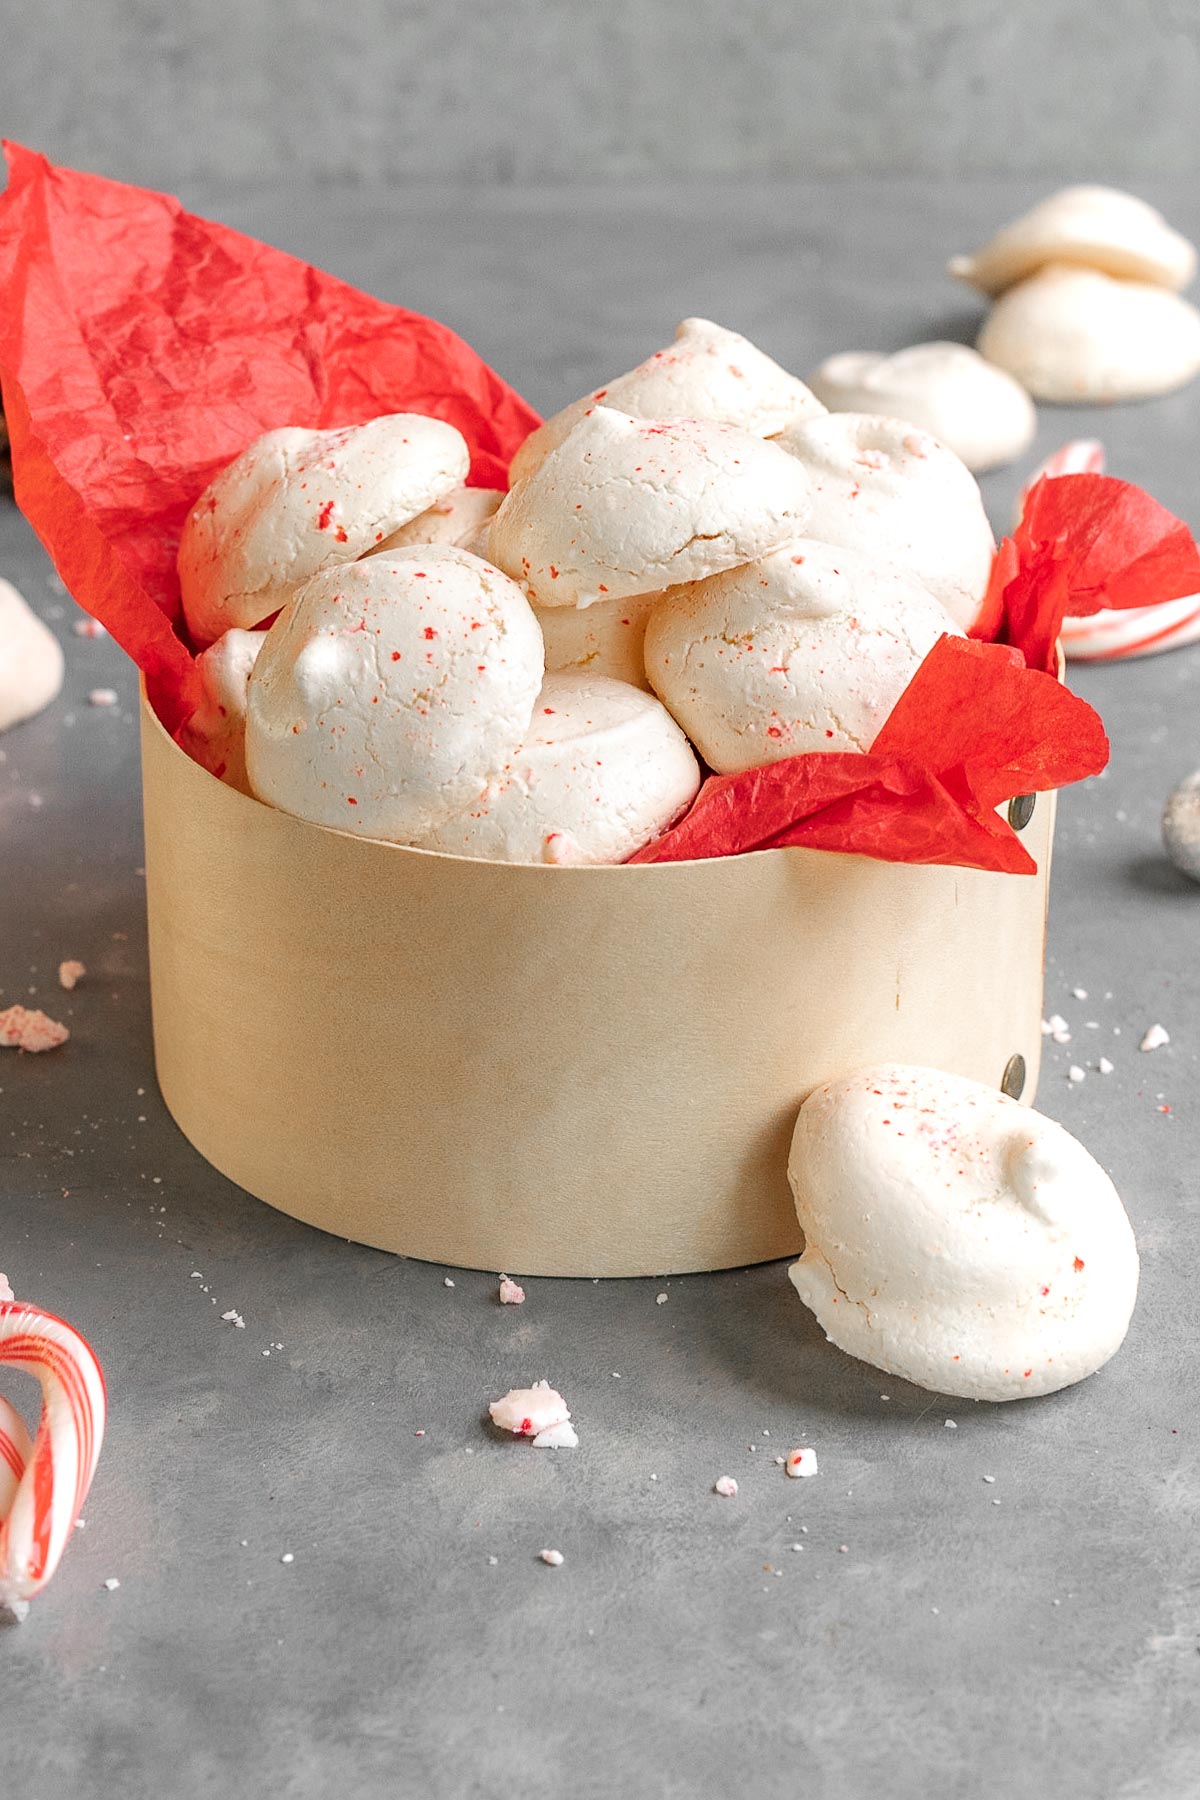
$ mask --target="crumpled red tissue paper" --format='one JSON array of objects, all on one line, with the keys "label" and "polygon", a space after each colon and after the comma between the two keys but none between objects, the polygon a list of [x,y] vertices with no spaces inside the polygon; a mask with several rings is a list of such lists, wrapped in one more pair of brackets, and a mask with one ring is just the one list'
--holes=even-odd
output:
[{"label": "crumpled red tissue paper", "polygon": [[[213,475],[264,430],[287,424],[329,429],[400,409],[431,413],[458,426],[472,448],[471,480],[504,487],[509,459],[539,418],[516,393],[445,325],[368,296],[287,254],[185,211],[176,199],[55,166],[33,151],[7,144],[10,179],[0,203],[0,382],[12,440],[16,495],[76,601],[106,625],[144,671],[151,700],[167,728],[175,732],[196,705],[194,662],[182,628],[175,558],[182,519]],[[1030,493],[1021,524],[997,554],[977,643],[944,638],[925,659],[868,753],[809,753],[743,775],[709,778],[687,817],[636,861],[681,860],[798,844],[891,859],[1029,873],[1034,864],[995,807],[1014,794],[1065,785],[1102,769],[1108,747],[1097,715],[1055,679],[1056,638],[1064,614],[1154,603],[1200,589],[1200,556],[1188,529],[1137,488],[1101,475],[1042,480]]]}]

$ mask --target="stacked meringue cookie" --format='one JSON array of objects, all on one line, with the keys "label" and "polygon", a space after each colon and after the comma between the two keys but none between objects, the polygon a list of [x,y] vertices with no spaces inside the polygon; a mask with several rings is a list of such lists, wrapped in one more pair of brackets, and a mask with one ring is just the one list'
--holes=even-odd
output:
[{"label": "stacked meringue cookie", "polygon": [[1200,313],[1180,295],[1196,273],[1196,251],[1154,208],[1132,195],[1096,185],[1062,189],[1007,226],[976,254],[952,258],[949,271],[995,301],[977,340],[984,358],[1014,376],[1036,399],[1075,404],[1141,399],[1175,390],[1200,373]]},{"label": "stacked meringue cookie", "polygon": [[974,625],[995,551],[976,483],[960,459],[934,437],[888,417],[827,412],[807,388],[738,334],[689,318],[670,346],[544,423],[517,452],[508,494],[466,487],[469,449],[452,425],[404,413],[334,432],[276,429],[253,443],[198,499],[184,527],[178,562],[185,618],[198,645],[203,702],[180,735],[185,749],[226,783],[309,822],[393,843],[498,861],[621,863],[671,826],[697,794],[704,762],[724,774],[810,750],[866,749],[936,639]]}]

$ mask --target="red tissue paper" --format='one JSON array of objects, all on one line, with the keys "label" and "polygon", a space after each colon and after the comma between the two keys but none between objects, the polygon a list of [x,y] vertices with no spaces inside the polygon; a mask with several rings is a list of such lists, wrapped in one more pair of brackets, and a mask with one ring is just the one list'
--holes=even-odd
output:
[{"label": "red tissue paper", "polygon": [[[8,144],[9,184],[0,201],[0,382],[12,443],[16,495],[76,601],[104,623],[144,671],[152,704],[172,732],[195,706],[194,659],[182,633],[175,555],[184,516],[214,474],[264,430],[286,424],[324,428],[358,423],[388,411],[427,412],[456,424],[472,448],[472,481],[504,487],[509,458],[539,419],[523,400],[446,326],[371,297],[269,246],[184,211],[176,199],[54,166],[37,153]],[[1149,604],[1200,589],[1200,556],[1187,529],[1138,489],[1107,477],[1080,474],[1043,481],[1030,493],[1021,526],[1000,548],[977,637],[995,642],[943,639],[923,662],[869,753],[811,753],[738,776],[710,778],[687,818],[636,861],[708,857],[797,843],[882,858],[1029,873],[1033,862],[994,807],[1013,794],[1064,785],[1103,768],[1108,748],[1097,716],[1055,680],[1055,641],[1064,614]]]},{"label": "red tissue paper", "polygon": [[215,473],[265,430],[284,424],[320,428],[360,423],[386,412],[416,411],[444,418],[462,431],[472,451],[471,480],[503,488],[510,456],[539,421],[538,415],[453,332],[438,322],[373,298],[285,253],[185,211],[175,198],[58,167],[19,145],[5,144],[10,179],[0,202],[0,384],[12,445],[15,494],[75,599],[109,629],[144,672],[152,701],[169,730],[177,729],[195,705],[192,655],[176,629],[181,617],[175,559],[183,518]]},{"label": "red tissue paper", "polygon": [[749,850],[794,846],[838,850],[896,862],[951,864],[1012,873],[1035,873],[1036,866],[1012,829],[993,809],[1015,795],[1055,788],[1099,772],[1108,760],[1108,742],[1097,714],[1052,676],[1028,668],[1011,647],[943,636],[926,656],[868,752],[812,752],[736,775],[710,777],[684,820],[632,860],[643,863],[695,859]]}]

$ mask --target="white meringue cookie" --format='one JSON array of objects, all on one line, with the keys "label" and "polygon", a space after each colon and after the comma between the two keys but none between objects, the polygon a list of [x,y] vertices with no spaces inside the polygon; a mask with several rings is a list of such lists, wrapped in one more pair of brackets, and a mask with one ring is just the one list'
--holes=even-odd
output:
[{"label": "white meringue cookie", "polygon": [[1038,399],[1072,404],[1140,399],[1169,392],[1191,381],[1200,370],[1200,313],[1180,296],[1144,282],[1118,279],[1094,270],[1053,264],[1005,292],[984,322],[977,343],[981,354],[1016,377]]},{"label": "white meringue cookie", "polygon": [[698,763],[682,731],[658,700],[628,684],[593,674],[557,673],[546,676],[526,739],[477,802],[421,840],[424,848],[496,861],[619,864],[669,828],[695,798],[701,779]]},{"label": "white meringue cookie", "polygon": [[29,719],[45,708],[61,691],[65,659],[58,639],[29,606],[22,595],[8,581],[0,578],[0,732]]},{"label": "white meringue cookie", "polygon": [[647,621],[658,597],[653,593],[612,600],[605,600],[587,607],[535,608],[545,643],[547,672],[569,671],[607,676],[649,690],[644,660],[644,642]]},{"label": "white meringue cookie", "polygon": [[677,581],[697,579],[762,555],[802,529],[809,509],[809,482],[800,466],[774,444],[733,427],[698,421],[648,422],[598,405],[584,416],[566,440],[508,495],[491,523],[488,546],[495,565],[520,582],[537,607],[587,606],[600,600],[657,591]]},{"label": "white meringue cookie", "polygon": [[527,734],[543,673],[543,645],[537,622],[521,591],[497,570],[453,546],[408,546],[389,557],[372,558],[323,572],[310,580],[271,628],[250,679],[246,736],[247,773],[256,797],[304,819],[366,837],[411,844],[480,797],[492,773],[510,758]]},{"label": "white meringue cookie", "polygon": [[964,631],[974,626],[988,585],[995,547],[977,483],[956,454],[934,438],[895,419],[840,412],[792,427],[775,441],[801,462],[812,482],[812,505],[804,535],[862,551],[913,576],[939,600]]},{"label": "white meringue cookie", "polygon": [[1143,281],[1177,292],[1188,285],[1196,270],[1196,248],[1166,223],[1161,214],[1143,200],[1117,189],[1087,185],[1068,187],[1052,195],[1002,229],[976,254],[953,257],[948,266],[951,273],[989,295],[996,295],[1051,263],[1080,265],[1120,277]]},{"label": "white meringue cookie", "polygon": [[365,554],[371,555],[384,554],[408,544],[436,543],[471,549],[476,540],[483,538],[491,519],[505,496],[503,490],[463,486],[453,490]]},{"label": "white meringue cookie", "polygon": [[799,1112],[788,1172],[807,1246],[789,1276],[832,1342],[856,1357],[926,1388],[967,1398],[998,1401],[1052,1392],[1090,1375],[1115,1353],[1125,1336],[1136,1296],[1139,1263],[1130,1224],[1111,1181],[1085,1149],[1059,1125],[983,1084],[928,1068],[886,1063],[815,1089]]},{"label": "white meringue cookie", "polygon": [[245,731],[249,678],[267,634],[261,631],[229,630],[195,660],[204,696],[179,735],[179,743],[191,757],[224,782],[243,793],[250,794],[245,762]]},{"label": "white meringue cookie", "polygon": [[1036,431],[1036,413],[1027,392],[1017,381],[968,346],[950,341],[915,345],[891,355],[850,352],[829,357],[810,377],[810,386],[831,411],[898,418],[926,430],[958,455],[970,470],[980,472],[1015,461],[1030,447]]},{"label": "white meringue cookie", "polygon": [[714,771],[731,774],[809,751],[867,750],[924,657],[942,634],[962,635],[943,605],[904,571],[853,551],[804,538],[796,540],[759,561],[694,584],[668,590],[656,603],[646,633],[645,660],[650,682]]},{"label": "white meringue cookie", "polygon": [[355,560],[465,481],[470,455],[461,433],[443,421],[414,414],[385,415],[360,426],[324,432],[285,428],[263,434],[212,481],[188,515],[179,544],[178,567],[185,618],[195,641],[205,647],[231,627],[253,627],[270,618],[310,576],[324,568]]},{"label": "white meringue cookie", "polygon": [[636,368],[567,406],[538,427],[517,450],[510,467],[510,484],[529,477],[544,458],[564,440],[587,410],[601,402],[636,418],[648,420],[698,419],[725,423],[764,437],[773,435],[794,420],[824,411],[809,389],[742,336],[704,319],[688,318],[677,327],[674,344],[654,353]]}]

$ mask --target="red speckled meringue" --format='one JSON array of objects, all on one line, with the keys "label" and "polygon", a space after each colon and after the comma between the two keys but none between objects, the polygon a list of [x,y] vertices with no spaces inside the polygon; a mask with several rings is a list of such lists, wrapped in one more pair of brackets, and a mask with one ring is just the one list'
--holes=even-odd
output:
[{"label": "red speckled meringue", "polygon": [[1182,290],[1192,280],[1196,267],[1196,249],[1167,223],[1160,213],[1140,198],[1108,187],[1081,185],[1060,190],[1002,229],[976,254],[955,256],[948,265],[951,273],[989,295],[997,295],[1051,263],[1080,265],[1116,276],[1149,283],[1171,290]]},{"label": "red speckled meringue", "polygon": [[547,671],[606,676],[648,690],[650,686],[645,668],[644,645],[647,622],[658,597],[652,593],[599,602],[586,608],[568,607],[536,609],[545,642]]},{"label": "red speckled meringue", "polygon": [[700,767],[681,729],[658,699],[623,682],[589,674],[547,674],[525,740],[477,801],[422,840],[423,847],[499,862],[620,864],[670,827],[692,802],[700,786]]},{"label": "red speckled meringue", "polygon": [[1066,1129],[984,1084],[925,1067],[887,1064],[860,1071],[814,1090],[799,1113],[788,1171],[807,1247],[789,1277],[834,1344],[866,1362],[932,1390],[972,1399],[998,1401],[1049,1393],[1096,1372],[1124,1340],[1136,1297],[1139,1259],[1128,1219],[1109,1177]]},{"label": "red speckled meringue", "polygon": [[536,429],[517,451],[510,466],[510,483],[530,477],[542,460],[564,440],[588,409],[602,402],[637,418],[651,420],[697,419],[727,423],[763,437],[772,436],[793,421],[821,413],[824,408],[808,388],[742,336],[705,319],[688,318],[677,326],[674,343],[654,353],[636,368],[567,406]]},{"label": "red speckled meringue", "polygon": [[943,605],[909,575],[877,559],[802,537],[756,562],[698,582],[669,590],[657,602],[647,627],[644,659],[651,684],[716,773],[734,773],[814,750],[867,750],[927,653],[943,634],[962,635]]},{"label": "red speckled meringue", "polygon": [[320,432],[287,427],[263,434],[216,477],[194,505],[183,528],[177,564],[186,621],[195,641],[206,646],[230,628],[259,626],[295,595],[297,588],[320,569],[355,560],[463,483],[469,468],[469,450],[460,432],[442,420],[401,412],[342,430]]},{"label": "red speckled meringue", "polygon": [[384,554],[406,545],[427,543],[446,544],[474,550],[476,541],[486,542],[486,529],[504,497],[504,490],[485,488],[460,487],[451,492],[392,534],[367,554]]},{"label": "red speckled meringue", "polygon": [[975,625],[989,578],[996,548],[976,481],[959,457],[938,440],[898,419],[839,412],[795,426],[779,437],[778,444],[801,462],[812,483],[812,506],[805,535],[873,556],[916,578],[939,600],[964,631]]},{"label": "red speckled meringue", "polygon": [[537,607],[586,606],[602,600],[652,592],[680,580],[697,579],[758,557],[802,530],[810,505],[808,480],[801,466],[774,444],[733,427],[697,421],[647,422],[599,405],[585,415],[566,440],[508,495],[492,522],[488,543],[492,561],[521,584]]},{"label": "red speckled meringue", "polygon": [[495,770],[505,766],[527,733],[543,675],[542,633],[521,590],[498,571],[462,550],[449,546],[414,546],[321,573],[310,581],[269,631],[250,680],[246,736],[247,773],[252,792],[261,800],[309,821],[367,837],[412,844],[479,798]]}]

